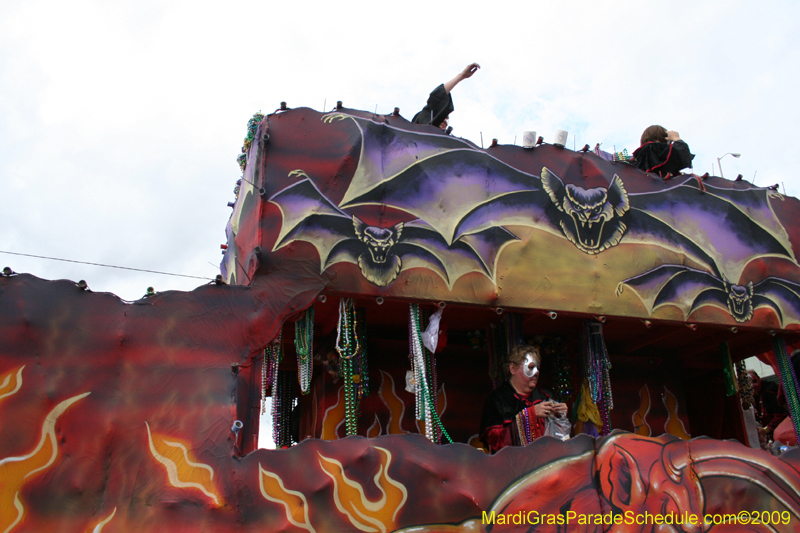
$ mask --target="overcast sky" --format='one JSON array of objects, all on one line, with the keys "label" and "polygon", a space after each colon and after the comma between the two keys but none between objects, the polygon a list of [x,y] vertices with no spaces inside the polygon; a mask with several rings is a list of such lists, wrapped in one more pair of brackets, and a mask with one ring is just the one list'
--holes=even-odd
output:
[{"label": "overcast sky", "polygon": [[[634,151],[643,128],[654,123],[679,131],[694,152],[696,173],[710,172],[718,156],[739,151],[742,157],[722,159],[725,177],[743,176],[761,186],[782,183],[790,196],[800,194],[800,181],[792,170],[793,132],[800,121],[796,100],[800,59],[800,5],[796,2],[695,2],[586,2],[452,3],[430,2],[216,2],[3,0],[0,4],[0,250],[212,278],[217,274],[235,182],[241,175],[236,161],[253,112],[273,112],[283,100],[291,107],[332,108],[339,99],[348,107],[390,113],[396,105],[409,120],[423,105],[430,91],[476,60],[482,69],[454,90],[453,134],[487,145],[495,138],[510,145],[525,130],[536,130],[550,141],[556,128],[570,131],[568,146],[601,143],[603,148]],[[85,279],[92,290],[114,292],[127,301],[140,298],[147,288],[190,290],[204,281],[0,254],[0,265],[48,279]]]}]

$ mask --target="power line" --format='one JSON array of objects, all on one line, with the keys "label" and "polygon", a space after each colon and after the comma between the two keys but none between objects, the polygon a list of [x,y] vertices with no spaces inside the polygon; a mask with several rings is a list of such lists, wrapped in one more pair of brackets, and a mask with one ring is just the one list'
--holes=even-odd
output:
[{"label": "power line", "polygon": [[43,259],[74,263],[103,267],[121,269],[141,272],[188,278],[199,279],[213,281],[213,278],[193,276],[157,271],[120,266],[102,264],[89,262],[58,258],[28,254],[5,251],[0,250],[0,253],[21,256]]}]

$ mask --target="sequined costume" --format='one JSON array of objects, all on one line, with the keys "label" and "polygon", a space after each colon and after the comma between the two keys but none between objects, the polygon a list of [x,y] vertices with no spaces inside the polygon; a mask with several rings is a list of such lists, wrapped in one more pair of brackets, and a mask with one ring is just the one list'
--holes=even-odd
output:
[{"label": "sequined costume", "polygon": [[554,396],[548,391],[538,387],[528,396],[523,396],[516,392],[508,380],[491,393],[484,405],[480,431],[481,440],[493,454],[507,446],[525,445],[544,434],[545,426],[545,418],[537,418],[534,411],[534,406],[543,401],[552,400]]}]

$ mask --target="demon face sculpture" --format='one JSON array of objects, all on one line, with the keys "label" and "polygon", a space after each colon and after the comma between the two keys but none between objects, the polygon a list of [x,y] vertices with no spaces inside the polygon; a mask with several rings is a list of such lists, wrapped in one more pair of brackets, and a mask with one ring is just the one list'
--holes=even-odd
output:
[{"label": "demon face sculpture", "polygon": [[727,297],[726,304],[731,315],[737,322],[745,322],[751,319],[754,313],[753,299],[754,293],[754,286],[752,281],[745,286],[732,284],[723,279],[725,289],[727,293]]},{"label": "demon face sculpture", "polygon": [[386,286],[396,278],[402,268],[402,261],[400,257],[392,252],[392,248],[400,239],[404,224],[401,222],[390,228],[383,228],[367,225],[354,216],[352,216],[353,224],[357,238],[367,246],[367,250],[359,255],[357,261],[362,273],[367,280],[379,286]]},{"label": "demon face sculpture", "polygon": [[542,173],[542,183],[552,202],[558,211],[558,223],[566,238],[586,254],[597,254],[619,243],[628,228],[621,218],[630,210],[628,195],[619,177],[615,175],[608,189],[600,187],[587,190],[572,184],[564,185],[558,177],[545,169]]}]

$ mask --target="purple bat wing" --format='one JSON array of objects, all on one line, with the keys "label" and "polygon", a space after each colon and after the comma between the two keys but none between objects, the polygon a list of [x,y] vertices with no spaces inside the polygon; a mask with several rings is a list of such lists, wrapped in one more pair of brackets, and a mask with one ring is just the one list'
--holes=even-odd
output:
[{"label": "purple bat wing", "polygon": [[724,294],[724,283],[718,278],[706,272],[679,265],[672,265],[668,264],[660,266],[645,273],[623,281],[617,289],[619,295],[625,286],[629,287],[641,300],[650,314],[663,305],[673,305],[679,308],[685,318],[696,308],[695,303],[696,299],[708,291],[720,291]]}]

